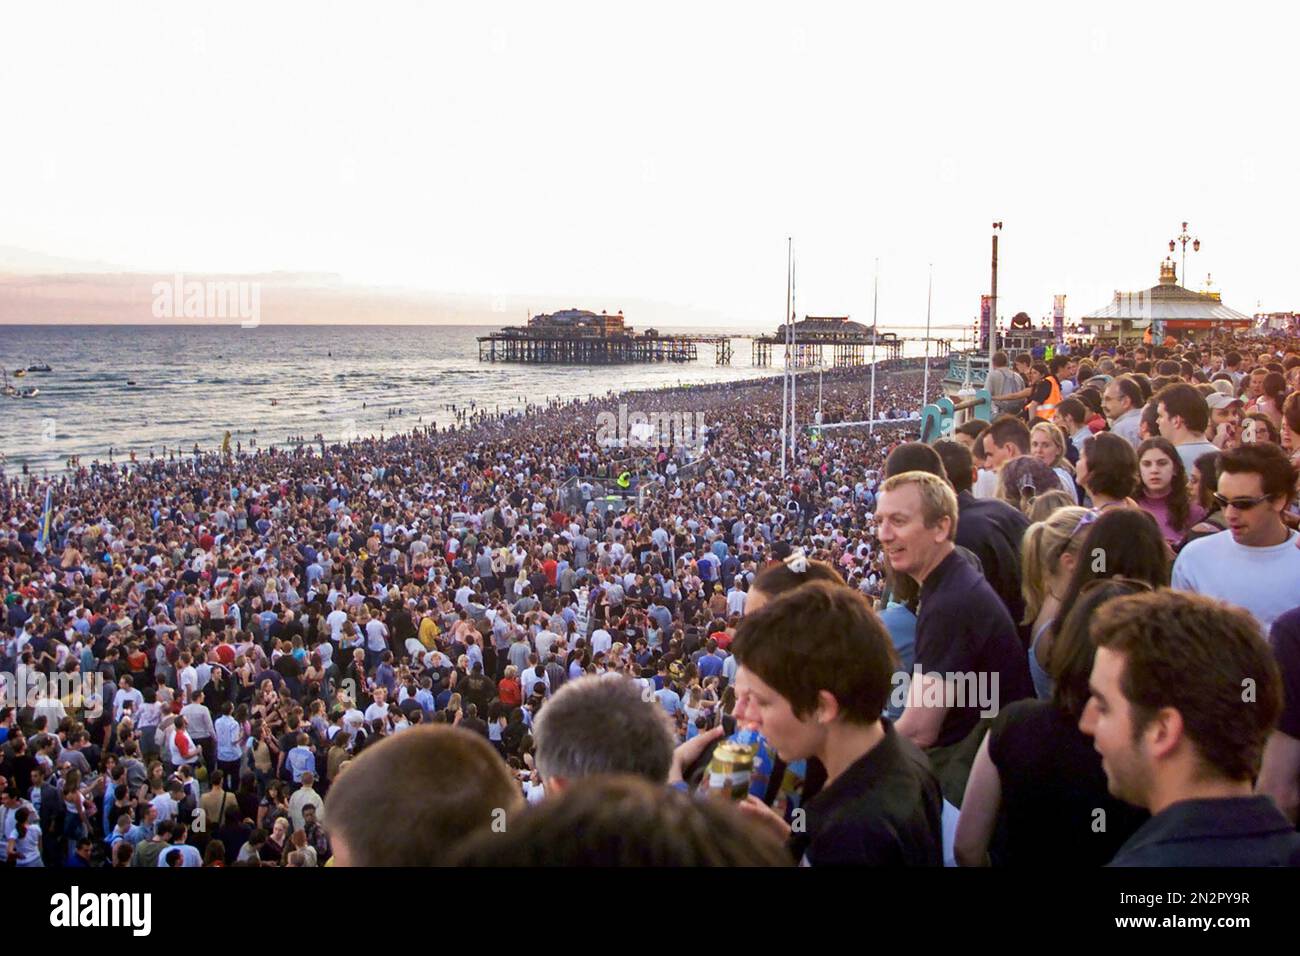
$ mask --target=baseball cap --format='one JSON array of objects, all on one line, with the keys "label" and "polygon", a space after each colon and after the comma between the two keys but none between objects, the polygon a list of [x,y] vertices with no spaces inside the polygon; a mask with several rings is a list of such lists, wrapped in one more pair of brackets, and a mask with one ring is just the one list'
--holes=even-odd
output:
[{"label": "baseball cap", "polygon": [[1206,401],[1210,409],[1215,410],[1220,410],[1229,407],[1234,404],[1243,405],[1243,401],[1230,395],[1226,395],[1221,393],[1217,393],[1207,397]]}]

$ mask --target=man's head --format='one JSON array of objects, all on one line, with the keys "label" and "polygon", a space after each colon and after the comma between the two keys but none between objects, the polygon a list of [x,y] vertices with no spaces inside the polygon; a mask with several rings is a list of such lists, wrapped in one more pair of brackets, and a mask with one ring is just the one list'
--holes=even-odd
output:
[{"label": "man's head", "polygon": [[955,493],[959,494],[972,488],[975,478],[975,470],[972,455],[967,446],[956,441],[945,439],[935,442],[933,447],[942,462],[943,470]]},{"label": "man's head", "polygon": [[958,517],[958,506],[955,493],[944,480],[926,472],[906,472],[887,479],[881,487],[876,510],[877,536],[894,572],[907,574],[920,582],[952,551]]},{"label": "man's head", "polygon": [[1263,547],[1279,544],[1285,537],[1285,528],[1281,516],[1294,495],[1297,475],[1295,468],[1282,450],[1274,444],[1250,444],[1223,452],[1219,459],[1219,475],[1215,500],[1222,509],[1235,542],[1248,547]]},{"label": "man's head", "polygon": [[651,697],[647,699],[639,685],[627,679],[590,675],[565,683],[539,713],[533,728],[537,767],[550,791],[560,792],[579,779],[601,774],[627,773],[640,776],[660,785],[667,782],[675,741],[664,709]]},{"label": "man's head", "polygon": [[775,600],[756,613],[743,617],[731,648],[739,665],[736,676],[737,720],[754,724],[787,762],[823,752],[829,736],[840,725],[868,726],[877,722],[890,694],[895,659],[890,638],[862,593],[845,585],[811,582]]},{"label": "man's head", "polygon": [[903,442],[889,453],[884,466],[884,474],[886,478],[909,471],[923,471],[945,478],[944,467],[940,458],[932,446],[919,441]]},{"label": "man's head", "polygon": [[1263,393],[1265,380],[1269,372],[1267,368],[1261,367],[1256,367],[1250,374],[1247,384],[1247,398],[1252,399],[1260,397]]},{"label": "man's head", "polygon": [[1264,746],[1280,714],[1282,702],[1280,675],[1269,646],[1249,613],[1203,596],[1167,590],[1116,599],[1100,607],[1091,624],[1091,636],[1098,647],[1089,683],[1091,695],[1079,727],[1094,739],[1112,795],[1155,812],[1211,783],[1249,783],[1258,772]]},{"label": "man's head", "polygon": [[1142,391],[1138,383],[1128,376],[1121,376],[1108,382],[1104,389],[1102,398],[1103,408],[1106,418],[1112,423],[1130,411],[1143,405]]},{"label": "man's head", "polygon": [[1003,415],[994,420],[983,433],[983,441],[987,458],[987,466],[993,470],[1000,470],[1003,464],[1012,458],[1029,453],[1030,443],[1030,435],[1027,425],[1020,419],[1010,415]]},{"label": "man's head", "polygon": [[1161,436],[1177,444],[1203,439],[1209,423],[1209,407],[1204,396],[1192,385],[1184,383],[1175,383],[1164,387],[1152,398],[1157,407],[1157,425]]},{"label": "man's head", "polygon": [[953,440],[961,444],[982,460],[984,456],[983,448],[977,449],[976,441],[987,426],[987,422],[977,419],[972,419],[953,429]]},{"label": "man's head", "polygon": [[418,726],[367,747],[332,784],[326,808],[338,866],[425,866],[438,864],[454,842],[515,812],[523,802],[520,791],[497,751],[479,734],[443,725]]},{"label": "man's head", "polygon": [[1074,397],[1069,397],[1064,399],[1058,404],[1055,417],[1058,425],[1067,436],[1071,436],[1084,427],[1088,417],[1088,410],[1082,401]]},{"label": "man's head", "polygon": [[577,782],[572,788],[529,809],[504,833],[481,833],[461,846],[450,862],[456,866],[526,867],[619,867],[780,866],[792,863],[781,842],[726,800],[701,800],[634,776],[602,776]]}]

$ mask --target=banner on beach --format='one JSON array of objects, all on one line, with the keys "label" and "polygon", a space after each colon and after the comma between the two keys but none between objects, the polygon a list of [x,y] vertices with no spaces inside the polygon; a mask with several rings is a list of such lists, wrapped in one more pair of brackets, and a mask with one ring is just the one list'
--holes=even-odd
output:
[{"label": "banner on beach", "polygon": [[989,335],[991,317],[991,296],[984,293],[981,297],[980,320],[980,334],[977,347],[980,351],[988,347]]},{"label": "banner on beach", "polygon": [[1066,297],[1064,294],[1054,295],[1053,318],[1053,328],[1055,343],[1059,345],[1064,341],[1065,315],[1065,303]]},{"label": "banner on beach", "polygon": [[47,485],[45,500],[40,525],[40,533],[34,548],[43,555],[47,550],[52,516],[52,485]]}]

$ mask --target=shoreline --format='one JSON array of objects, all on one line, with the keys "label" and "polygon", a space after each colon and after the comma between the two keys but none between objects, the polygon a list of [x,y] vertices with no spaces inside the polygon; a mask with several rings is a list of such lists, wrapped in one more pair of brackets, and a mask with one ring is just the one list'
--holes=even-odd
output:
[{"label": "shoreline", "polygon": [[[229,460],[240,462],[273,456],[319,455],[318,450],[364,448],[417,438],[437,444],[481,436],[499,438],[499,429],[515,424],[532,424],[553,414],[591,414],[594,431],[596,414],[635,401],[648,402],[642,412],[685,411],[680,406],[669,409],[658,407],[653,403],[690,396],[727,394],[737,399],[781,386],[782,372],[775,370],[769,375],[745,379],[614,391],[561,401],[548,396],[539,403],[529,403],[518,409],[483,415],[483,406],[466,406],[462,412],[475,411],[455,425],[433,431],[436,426],[418,427],[381,436],[358,436],[347,442],[319,437],[277,442],[236,451],[232,447],[243,432],[229,428],[232,444]],[[132,473],[161,461],[165,469],[187,465],[193,468],[195,444],[188,447],[166,448],[158,455],[130,458],[130,454],[86,459],[86,455],[76,456],[78,467],[69,466],[67,456],[56,459],[52,465],[29,466],[25,475],[21,463],[0,462],[0,474],[5,481],[56,480],[73,475],[80,469],[112,469],[119,472],[124,465]],[[823,384],[838,385],[862,378],[867,385],[871,376],[871,364],[823,370]],[[918,357],[879,360],[876,364],[878,377],[923,370],[925,359]],[[219,442],[206,448],[198,444],[199,462],[206,464],[225,459]],[[815,396],[817,369],[799,369],[798,380],[812,380],[811,394]],[[947,358],[930,357],[931,371],[946,367]]]}]

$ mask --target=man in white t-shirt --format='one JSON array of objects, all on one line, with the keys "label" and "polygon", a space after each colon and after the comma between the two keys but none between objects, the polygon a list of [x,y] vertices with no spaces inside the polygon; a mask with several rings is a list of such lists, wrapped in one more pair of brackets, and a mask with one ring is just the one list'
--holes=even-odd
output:
[{"label": "man in white t-shirt", "polygon": [[549,624],[539,632],[534,639],[534,645],[540,660],[545,661],[550,652],[553,645],[559,639],[559,635],[550,630]]},{"label": "man in white t-shirt", "polygon": [[371,724],[377,720],[381,721],[387,718],[389,711],[386,688],[381,686],[375,688],[373,701],[366,710],[364,716],[367,724]]},{"label": "man in white t-shirt", "polygon": [[1228,530],[1189,543],[1180,553],[1173,568],[1172,587],[1206,595],[1244,608],[1252,613],[1266,634],[1277,617],[1300,604],[1300,536],[1286,527],[1281,516],[1293,496],[1297,474],[1283,450],[1272,444],[1254,444],[1223,452],[1220,459],[1221,472],[1215,497],[1228,523]]},{"label": "man in white t-shirt", "polygon": [[199,671],[195,669],[194,665],[187,654],[181,654],[181,671],[177,677],[177,683],[181,692],[181,700],[188,704],[190,698],[199,688]]},{"label": "man in white t-shirt", "polygon": [[343,625],[348,621],[348,615],[345,609],[345,603],[341,600],[336,602],[335,609],[326,617],[326,621],[330,629],[331,635],[331,639],[336,645],[340,642]]},{"label": "man in white t-shirt", "polygon": [[612,646],[612,636],[609,631],[603,628],[598,628],[591,634],[591,651],[593,656],[600,653],[608,653]]},{"label": "man in white t-shirt", "polygon": [[366,664],[368,670],[374,667],[378,662],[383,651],[388,649],[388,629],[383,620],[377,617],[372,617],[365,626],[366,642]]}]

